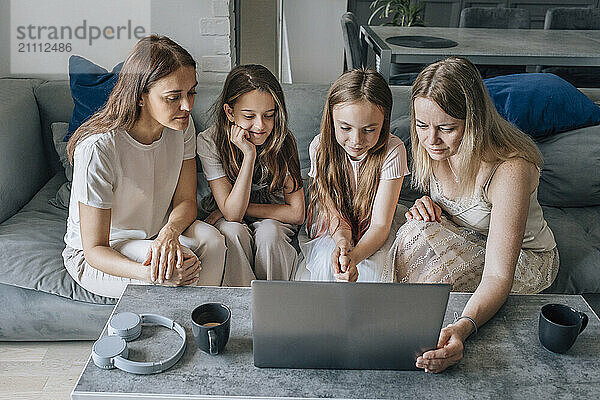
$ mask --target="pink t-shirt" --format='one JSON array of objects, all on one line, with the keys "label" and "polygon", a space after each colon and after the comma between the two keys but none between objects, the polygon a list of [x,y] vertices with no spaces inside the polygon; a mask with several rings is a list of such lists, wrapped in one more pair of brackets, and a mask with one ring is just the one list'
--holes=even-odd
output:
[{"label": "pink t-shirt", "polygon": [[[396,136],[391,134],[389,135],[387,153],[383,163],[380,179],[387,180],[396,179],[410,174],[407,164],[407,154],[403,141]],[[309,154],[311,163],[311,167],[308,175],[313,178],[316,176],[316,154],[321,135],[319,133],[312,141],[309,147]],[[360,165],[364,159],[364,157],[360,160],[352,160],[347,154],[347,159],[352,169],[351,179],[352,189],[356,190]]]}]

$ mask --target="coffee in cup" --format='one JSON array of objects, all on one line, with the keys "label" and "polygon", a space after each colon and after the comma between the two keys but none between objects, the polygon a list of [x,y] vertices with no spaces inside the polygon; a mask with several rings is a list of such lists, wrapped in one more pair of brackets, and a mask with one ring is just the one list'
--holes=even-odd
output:
[{"label": "coffee in cup", "polygon": [[547,304],[542,307],[539,318],[539,330],[538,334],[540,343],[548,350],[557,353],[564,353],[571,348],[579,334],[586,328],[588,321],[588,317],[586,314],[566,305],[560,304]]},{"label": "coffee in cup", "polygon": [[199,349],[211,355],[217,355],[223,351],[229,338],[230,328],[231,310],[225,305],[218,303],[205,303],[195,308],[192,312],[192,329],[195,341]]}]

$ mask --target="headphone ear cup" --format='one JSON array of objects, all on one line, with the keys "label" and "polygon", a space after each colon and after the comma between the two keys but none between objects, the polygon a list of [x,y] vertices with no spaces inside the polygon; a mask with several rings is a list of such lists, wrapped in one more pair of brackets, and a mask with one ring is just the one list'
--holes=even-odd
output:
[{"label": "headphone ear cup", "polygon": [[108,335],[101,338],[95,342],[92,348],[92,358],[95,365],[103,369],[115,369],[114,358],[120,356],[127,359],[128,354],[127,341],[131,341],[136,339],[141,335],[142,323],[140,315],[129,312],[122,312],[112,316],[108,324],[107,331]]},{"label": "headphone ear cup", "polygon": [[[104,369],[112,369],[117,368],[127,372],[138,374],[152,374],[161,372],[173,366],[184,354],[186,347],[186,333],[183,327],[171,319],[155,314],[136,314],[128,312],[113,315],[107,326],[108,335],[101,338],[95,342],[92,348],[92,360],[97,367]],[[174,331],[181,337],[182,341],[178,350],[168,358],[157,362],[139,362],[128,360],[128,350],[126,340],[133,340],[141,335],[142,324],[153,325],[158,325]]]},{"label": "headphone ear cup", "polygon": [[121,357],[126,358],[128,357],[128,350],[126,342],[123,338],[115,335],[108,335],[110,336],[105,336],[95,342],[92,348],[92,359],[95,365],[103,369],[114,369],[114,358],[121,356]]},{"label": "headphone ear cup", "polygon": [[116,335],[122,338],[126,341],[131,341],[137,339],[141,335],[142,325],[142,320],[140,315],[130,312],[122,312],[112,316],[109,322],[107,331],[109,335]]}]

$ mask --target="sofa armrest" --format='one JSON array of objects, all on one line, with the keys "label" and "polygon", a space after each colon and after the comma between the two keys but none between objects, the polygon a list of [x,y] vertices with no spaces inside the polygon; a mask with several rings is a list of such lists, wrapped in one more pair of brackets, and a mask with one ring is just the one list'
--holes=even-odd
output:
[{"label": "sofa armrest", "polygon": [[0,82],[0,223],[12,216],[20,209],[33,197],[49,178],[49,173],[43,149],[39,113],[33,90],[40,81],[28,79],[18,79],[2,78]]}]

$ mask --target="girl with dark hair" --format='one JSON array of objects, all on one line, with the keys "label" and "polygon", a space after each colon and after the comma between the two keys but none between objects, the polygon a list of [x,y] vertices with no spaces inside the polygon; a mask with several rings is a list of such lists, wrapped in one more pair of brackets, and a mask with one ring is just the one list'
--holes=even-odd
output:
[{"label": "girl with dark hair", "polygon": [[[309,176],[313,178],[311,185],[307,229],[312,240],[302,247],[305,261],[300,265],[296,279],[354,281],[391,281],[393,277],[392,270],[383,270],[385,256],[393,241],[392,226],[396,230],[401,222],[401,213],[395,213],[404,176],[408,174],[406,151],[402,141],[390,133],[390,121],[392,106],[392,95],[389,87],[381,75],[371,70],[352,70],[344,74],[334,82],[329,92],[324,108],[320,132],[310,144],[309,152],[311,161]],[[305,273],[304,265],[310,274]]]},{"label": "girl with dark hair", "polygon": [[91,292],[108,297],[119,297],[128,283],[179,285],[219,285],[223,275],[225,248],[223,236],[213,227],[196,219],[197,209],[196,202],[195,129],[190,113],[194,102],[196,79],[196,63],[188,52],[169,38],[152,35],[140,40],[127,57],[117,82],[104,107],[78,128],[67,144],[68,155],[74,166],[74,172],[63,255],[65,267],[75,281]]},{"label": "girl with dark hair", "polygon": [[398,282],[450,283],[455,291],[473,292],[459,319],[441,330],[437,350],[429,351],[417,359],[417,366],[429,372],[439,372],[459,361],[463,355],[463,344],[467,337],[496,313],[510,293],[537,293],[551,285],[558,271],[559,257],[554,237],[543,216],[542,210],[537,200],[537,190],[542,159],[539,150],[530,138],[499,115],[476,68],[468,59],[451,57],[427,66],[419,75],[412,88],[411,133],[413,164],[412,184],[430,195],[419,198],[406,214],[408,221],[398,232],[389,256]]},{"label": "girl with dark hair", "polygon": [[214,125],[198,135],[197,150],[202,163],[202,167],[213,193],[202,201],[202,208],[211,212],[205,221],[215,225],[225,237],[227,248],[226,263],[228,267],[225,273],[223,284],[232,286],[249,285],[252,279],[289,280],[295,267],[298,253],[291,242],[304,218],[304,195],[295,138],[287,127],[287,112],[282,88],[273,74],[262,65],[242,65],[234,68],[227,77],[220,96],[213,107]]}]

